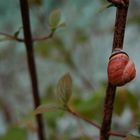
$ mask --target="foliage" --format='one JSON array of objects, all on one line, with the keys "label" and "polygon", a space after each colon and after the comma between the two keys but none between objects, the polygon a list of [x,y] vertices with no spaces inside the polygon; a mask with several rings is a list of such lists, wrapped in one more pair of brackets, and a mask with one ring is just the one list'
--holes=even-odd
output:
[{"label": "foliage", "polygon": [[58,25],[60,21],[61,17],[61,13],[59,9],[58,9],[54,11],[50,14],[49,19],[49,24],[52,28],[56,28]]},{"label": "foliage", "polygon": [[124,88],[122,88],[118,90],[115,103],[115,107],[114,110],[116,114],[120,116],[121,114],[122,116],[122,114],[126,108],[129,108],[134,116],[137,118],[139,118],[139,102],[137,97],[136,99],[136,96],[131,92]]},{"label": "foliage", "polygon": [[6,133],[6,134],[0,136],[0,140],[17,140],[18,139],[23,140],[27,139],[27,132],[24,128],[20,128],[16,126],[13,126],[9,127]]},{"label": "foliage", "polygon": [[[90,119],[101,123],[102,119],[104,97],[105,95],[105,86],[107,85],[102,85],[93,78],[93,82],[95,82],[95,89],[86,88],[85,84],[81,84],[83,79],[84,79],[79,72],[76,68],[77,60],[79,59],[75,51],[84,53],[85,51],[92,41],[96,44],[96,38],[100,39],[99,34],[103,35],[105,31],[105,35],[107,36],[108,31],[110,34],[110,30],[106,29],[104,30],[99,30],[100,24],[103,22],[98,21],[97,15],[91,14],[94,6],[88,2],[84,3],[86,7],[82,9],[82,2],[79,0],[74,3],[74,7],[70,2],[68,7],[74,8],[67,13],[63,13],[67,19],[68,27],[64,32],[56,32],[52,39],[47,40],[38,42],[35,43],[35,50],[37,58],[37,62],[41,59],[45,64],[50,62],[54,63],[52,70],[48,72],[46,69],[50,69],[48,64],[45,68],[39,64],[38,70],[39,75],[43,75],[43,78],[39,76],[41,82],[42,82],[47,90],[50,86],[52,89],[46,92],[42,87],[40,83],[42,100],[42,101],[46,103],[38,107],[35,112],[36,114],[40,113],[44,113],[45,124],[49,129],[48,136],[50,140],[56,140],[59,138],[62,140],[70,139],[79,140],[87,140],[91,139],[88,134],[79,134],[79,136],[74,136],[70,129],[78,129],[77,126],[81,126],[78,120],[75,119],[77,123],[75,126],[71,127],[70,121],[67,128],[71,128],[66,131],[64,131],[59,134],[59,131],[65,122],[69,122],[67,111],[67,106],[71,109]],[[21,85],[21,83],[17,82],[17,86],[9,85],[4,82],[0,82],[4,85],[8,85],[5,90],[9,89],[10,95],[7,91],[8,96],[5,96],[4,100],[11,99],[15,97],[18,101],[13,101],[13,106],[17,103],[21,111],[22,106],[19,105],[21,99],[27,98],[24,93],[29,93],[28,89],[28,85],[24,79],[27,76],[24,76],[25,70],[23,58],[24,54],[20,49],[23,47],[18,46],[16,50],[14,50],[11,46],[15,46],[10,44],[7,46],[13,49],[5,49],[1,50],[0,54],[1,64],[6,66],[6,69],[1,68],[1,72],[5,71],[5,76],[2,72],[0,75],[2,78],[8,75],[8,70],[10,70],[12,65],[9,65],[9,61],[10,59],[10,64],[15,63],[16,72],[13,68],[9,74],[10,75],[14,76],[17,81],[19,79],[24,82],[22,83],[24,86],[18,89],[17,87]],[[114,116],[121,118],[126,110],[128,108],[132,116],[131,120],[127,123],[130,126],[140,121],[140,112],[139,97],[137,92],[131,91],[128,87],[119,89],[116,95],[114,110]],[[34,13],[36,15],[37,21],[41,21],[41,25],[32,22],[33,26],[33,35],[35,33],[46,34],[48,28],[46,28],[42,32],[41,27],[49,25],[49,30],[53,31],[60,28],[65,26],[65,23],[62,22],[62,16],[60,8],[51,12],[49,16],[47,15],[50,12],[44,12],[44,16],[40,11],[38,6],[43,7],[44,1],[42,0],[30,0],[30,7],[37,6],[38,10],[38,14]],[[8,128],[5,134],[0,136],[0,140],[18,139],[23,140],[27,139],[27,131],[25,128],[21,128],[17,125]],[[69,67],[69,70],[75,80],[76,85],[75,83],[72,88],[72,81],[71,77],[69,73],[61,77],[57,85],[56,92],[57,95],[54,100],[53,96],[52,98],[55,81],[57,77],[53,78],[54,83],[49,83],[48,77],[49,73],[53,77],[55,68],[56,75],[68,71],[67,69],[61,70],[58,71],[57,66],[62,64]],[[135,25],[139,25],[139,15],[133,16],[128,18],[128,24]],[[99,0],[104,4],[101,7],[100,12],[112,6],[103,0]],[[16,32],[14,32],[13,36],[20,37],[20,34],[22,31],[20,27]],[[139,137],[131,135],[128,135],[126,140],[132,139],[137,140]],[[28,105],[29,104],[25,105],[26,101],[23,100],[24,104],[23,108],[28,115]],[[14,79],[7,77],[2,81],[7,81],[14,83]],[[82,68],[79,63],[79,70],[84,73],[86,71],[87,67]],[[121,125],[119,126],[112,126],[115,128],[121,130],[121,127],[126,127]],[[104,50],[103,46],[93,49],[97,52],[99,48]],[[99,72],[95,70],[95,73],[92,73],[94,78],[97,74]],[[47,17],[49,17],[47,23],[42,23]],[[110,25],[104,19],[104,27],[107,23],[109,27]],[[99,65],[103,59],[100,56],[100,60],[98,60]],[[18,90],[23,93],[23,95],[17,94]],[[11,112],[16,115],[16,108]],[[5,38],[1,37],[2,40],[9,40],[9,38]],[[74,9],[78,9],[77,16]],[[12,26],[9,25],[11,21],[7,24],[10,29]],[[94,35],[93,31],[97,31],[97,35]],[[42,73],[41,69],[47,72],[46,73]],[[61,119],[64,120],[61,124],[59,123]],[[66,3],[61,0],[62,5]],[[67,16],[69,12],[71,15],[71,17]],[[48,5],[54,7],[51,5],[48,0]],[[90,55],[87,55],[83,60],[87,58]],[[88,67],[92,64],[89,61]],[[85,22],[80,22],[79,19],[83,19],[81,20]],[[73,58],[76,54],[75,61]],[[82,124],[83,127],[88,125]],[[5,25],[6,27],[2,29],[7,29],[6,24]],[[88,31],[92,29],[90,28],[94,29],[90,32]],[[91,40],[89,36],[93,36]],[[91,48],[93,48],[93,44],[91,44]],[[57,98],[57,102],[53,101]],[[19,119],[23,119],[21,115]],[[37,28],[34,31],[34,26]],[[44,77],[47,80],[42,80]],[[7,106],[10,106],[9,101]],[[86,8],[88,12],[86,14]],[[98,14],[98,17],[102,16]],[[32,16],[32,17],[34,21],[34,16]],[[7,65],[10,67],[7,69]],[[88,71],[87,73],[84,75],[88,75]],[[10,92],[14,89],[14,92]],[[28,122],[31,122],[30,118]],[[85,133],[87,131],[84,129]],[[56,2],[60,3],[60,1]],[[15,76],[15,72],[17,75]]]}]

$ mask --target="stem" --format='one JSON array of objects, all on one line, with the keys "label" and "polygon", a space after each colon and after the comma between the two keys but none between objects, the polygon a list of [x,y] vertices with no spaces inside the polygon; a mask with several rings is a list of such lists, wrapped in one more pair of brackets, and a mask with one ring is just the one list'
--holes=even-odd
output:
[{"label": "stem", "polygon": [[[64,111],[66,111],[79,119],[83,120],[84,121],[93,126],[99,130],[101,129],[100,125],[99,125],[94,121],[92,121],[89,119],[76,112],[72,110],[71,109],[69,106],[66,106],[66,110]],[[114,136],[122,138],[126,137],[126,134],[122,134],[118,132],[113,131],[109,131],[109,134],[112,136]]]},{"label": "stem", "polygon": [[[8,39],[17,41],[23,43],[26,41],[22,38],[17,37],[13,35],[1,32],[0,31],[0,35],[6,37],[7,39],[8,41]],[[38,41],[48,40],[48,39],[52,38],[55,32],[51,31],[47,36],[40,37],[36,37],[32,39],[33,42]]]},{"label": "stem", "polygon": [[[106,92],[106,96],[104,106],[104,113],[103,120],[100,132],[100,140],[109,140],[109,136],[112,135],[108,132],[110,132],[112,119],[113,109],[115,99],[116,87],[117,86],[114,86],[108,82],[108,84]],[[118,4],[117,8],[116,19],[115,26],[114,37],[113,41],[112,52],[113,52],[115,48],[119,48],[121,49],[123,48],[123,44],[125,29],[127,14],[128,9],[128,5],[129,1],[128,0],[124,0],[124,1],[126,4],[125,6],[120,4]],[[113,1],[112,2],[113,4]]]},{"label": "stem", "polygon": [[109,132],[110,135],[122,138],[125,138],[126,136],[126,134],[122,134],[118,132],[110,131],[112,132]]},{"label": "stem", "polygon": [[86,118],[75,112],[68,107],[67,106],[67,110],[65,110],[74,116],[83,120],[93,126],[97,128],[98,129],[100,129],[100,126],[96,123],[87,118]]},{"label": "stem", "polygon": [[128,5],[127,7],[119,7],[117,8],[116,17],[115,27],[114,36],[113,43],[112,52],[115,48],[119,48],[121,49],[123,48],[123,44],[125,31],[126,22],[128,9]]},{"label": "stem", "polygon": [[[32,90],[33,97],[34,101],[34,108],[37,108],[40,104],[39,92],[38,87],[37,77],[36,72],[36,68],[35,64],[34,55],[33,45],[31,32],[30,25],[29,12],[29,8],[27,0],[20,0],[20,6],[22,19],[23,25],[24,34],[26,50],[27,54],[27,58],[29,70],[31,78]],[[45,140],[44,131],[42,116],[41,114],[37,115],[36,114],[36,119],[38,127],[38,139],[41,140]]]},{"label": "stem", "polygon": [[105,100],[104,107],[104,113],[102,125],[100,132],[101,133],[100,138],[100,140],[108,140],[109,138],[109,133],[107,132],[109,132],[111,128],[112,114],[113,110],[113,106],[115,98],[116,86],[114,86],[109,83],[108,82],[108,86],[107,88]]}]

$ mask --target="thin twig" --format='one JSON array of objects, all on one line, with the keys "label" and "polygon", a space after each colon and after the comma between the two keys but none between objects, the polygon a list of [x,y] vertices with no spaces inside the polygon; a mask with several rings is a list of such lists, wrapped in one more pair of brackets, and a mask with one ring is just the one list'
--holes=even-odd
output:
[{"label": "thin twig", "polygon": [[[24,39],[20,38],[17,38],[16,36],[9,34],[1,32],[0,31],[0,35],[6,37],[8,41],[9,40],[14,40],[20,42],[24,42]],[[4,39],[4,41],[5,41],[5,40]]]},{"label": "thin twig", "polygon": [[[74,111],[70,108],[67,106],[66,109],[67,113],[68,112],[79,119],[80,119],[86,122],[99,130],[102,128],[98,125],[100,124],[98,124],[94,121],[92,121],[89,119]],[[110,131],[109,134],[110,135],[123,138],[127,136],[124,134],[118,133],[120,132]]]},{"label": "thin twig", "polygon": [[73,115],[74,116],[81,119],[90,124],[98,129],[100,129],[100,126],[96,123],[85,117],[80,115],[80,114],[77,113],[72,110],[71,110],[68,106],[66,111]]},{"label": "thin twig", "polygon": [[46,36],[42,37],[39,37],[33,38],[34,43],[36,41],[40,41],[47,40],[53,37],[54,33],[53,31],[51,32]]},{"label": "thin twig", "polygon": [[[24,33],[25,43],[27,55],[28,66],[31,78],[32,91],[34,102],[34,108],[37,108],[40,104],[40,100],[38,86],[36,71],[36,69],[34,55],[33,45],[31,31],[30,27],[29,10],[28,1],[26,0],[20,0],[20,7],[22,19],[23,25],[23,29]],[[40,114],[38,115],[36,115],[36,119],[38,128],[38,136],[39,140],[45,140],[44,129],[42,115]]]},{"label": "thin twig", "polygon": [[[115,3],[114,3],[117,8],[116,19],[115,26],[114,37],[113,41],[112,52],[113,52],[115,48],[119,48],[122,49],[123,48],[123,44],[125,29],[127,14],[129,1],[127,0],[121,0],[117,0],[117,3]],[[100,140],[109,140],[110,133],[109,133],[111,128],[112,116],[114,103],[116,90],[116,86],[114,86],[108,82],[108,84],[106,92],[106,96],[104,106],[104,113],[102,125],[100,132]],[[116,2],[116,0],[107,0],[113,3],[114,1]],[[119,1],[120,1],[119,5],[118,3]]]},{"label": "thin twig", "polygon": [[124,138],[126,137],[126,134],[121,134],[120,132],[110,131],[109,134],[113,136]]},{"label": "thin twig", "polygon": [[[26,41],[22,38],[18,37],[17,37],[13,35],[7,33],[1,32],[0,31],[0,35],[6,37],[8,39],[16,41],[23,43]],[[53,37],[54,33],[55,32],[50,32],[47,36],[39,37],[35,37],[31,40],[34,42],[39,41],[47,40]]]}]

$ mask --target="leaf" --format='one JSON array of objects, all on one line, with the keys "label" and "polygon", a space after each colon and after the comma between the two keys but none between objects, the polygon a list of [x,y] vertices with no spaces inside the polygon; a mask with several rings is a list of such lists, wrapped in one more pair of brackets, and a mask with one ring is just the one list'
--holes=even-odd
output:
[{"label": "leaf", "polygon": [[71,102],[70,105],[72,105],[75,109],[76,110],[82,114],[84,116],[88,117],[90,119],[94,119],[98,121],[101,121],[102,119],[103,105],[104,99],[104,95],[103,93],[104,89],[100,89],[98,90],[93,92],[93,94],[87,98],[85,100],[85,98],[83,99],[79,97],[81,96],[75,96],[73,97]]},{"label": "leaf", "polygon": [[27,133],[25,129],[17,127],[18,126],[13,126],[9,127],[7,132],[5,133],[7,134],[1,135],[0,136],[0,140],[26,140],[27,138]]},{"label": "leaf", "polygon": [[72,79],[69,73],[66,74],[58,81],[56,93],[59,100],[65,105],[67,104],[72,94]]},{"label": "leaf", "polygon": [[127,103],[128,105],[132,111],[138,111],[139,107],[139,101],[137,97],[137,96],[130,92],[128,92],[127,97]]},{"label": "leaf", "polygon": [[19,28],[14,34],[15,37],[19,37],[18,36],[23,27],[19,27]]},{"label": "leaf", "polygon": [[61,22],[63,23],[60,23],[57,27],[61,28],[66,27],[66,23],[65,22]]},{"label": "leaf", "polygon": [[61,109],[63,108],[58,105],[53,104],[51,105],[41,105],[35,109],[34,113],[35,115],[40,114],[47,112],[55,111],[56,110]]},{"label": "leaf", "polygon": [[52,11],[49,17],[49,24],[51,28],[56,28],[58,25],[61,19],[61,13],[60,9],[59,9]]},{"label": "leaf", "polygon": [[115,114],[119,115],[118,116],[122,115],[123,112],[127,104],[127,95],[128,93],[126,89],[122,88],[118,90],[120,91],[117,92],[117,95],[115,101],[114,110]]}]

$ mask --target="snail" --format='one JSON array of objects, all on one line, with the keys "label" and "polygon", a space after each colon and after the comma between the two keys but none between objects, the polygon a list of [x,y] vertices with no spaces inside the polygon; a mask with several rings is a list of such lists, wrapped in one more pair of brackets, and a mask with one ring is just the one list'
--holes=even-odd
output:
[{"label": "snail", "polygon": [[117,48],[112,54],[109,59],[108,68],[108,79],[111,84],[117,86],[122,86],[134,79],[136,75],[136,71],[134,63],[131,59],[130,61],[128,54],[120,49]]}]

